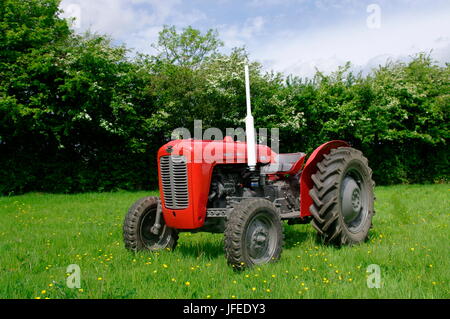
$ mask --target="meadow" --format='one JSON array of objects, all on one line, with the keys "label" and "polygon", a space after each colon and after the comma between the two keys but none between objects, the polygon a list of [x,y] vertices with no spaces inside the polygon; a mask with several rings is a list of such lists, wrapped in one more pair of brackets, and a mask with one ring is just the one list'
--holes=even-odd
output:
[{"label": "meadow", "polygon": [[[138,199],[158,192],[125,192],[60,195],[35,193],[12,197],[0,197],[0,298],[27,298],[31,299],[60,298],[222,298],[226,299],[255,298],[450,298],[449,230],[450,184],[431,185],[402,185],[376,188],[376,213],[368,242],[358,246],[338,248],[325,246],[316,240],[315,232],[310,225],[285,225],[285,247],[280,261],[241,272],[234,272],[226,263],[223,250],[223,234],[181,233],[178,247],[173,251],[131,253],[125,250],[122,241],[122,222],[128,207]],[[79,265],[81,272],[81,288],[69,289],[66,284],[67,267],[72,264]],[[380,265],[381,288],[369,288],[367,284],[367,267],[372,264]]]}]

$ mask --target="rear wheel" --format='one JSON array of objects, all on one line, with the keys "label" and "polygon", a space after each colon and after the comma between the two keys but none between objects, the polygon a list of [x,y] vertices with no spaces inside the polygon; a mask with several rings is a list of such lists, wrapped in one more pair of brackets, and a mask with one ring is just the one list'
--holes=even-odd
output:
[{"label": "rear wheel", "polygon": [[155,224],[159,198],[157,197],[146,197],[137,201],[129,210],[125,218],[123,229],[123,234],[125,246],[127,249],[135,251],[148,249],[146,250],[174,249],[177,243],[178,238],[178,234],[176,230],[166,226],[162,217],[160,221],[161,226],[157,235],[152,232],[152,228]]},{"label": "rear wheel", "polygon": [[283,231],[280,217],[276,209],[270,201],[263,199],[250,199],[243,201],[231,211],[229,218],[226,224],[225,234],[225,251],[228,263],[238,270],[254,266],[252,265],[262,264],[278,260],[281,254],[283,241]]},{"label": "rear wheel", "polygon": [[347,147],[342,147],[337,149],[332,149],[317,166],[317,172],[312,177],[314,185],[310,192],[313,201],[310,210],[314,218],[312,224],[318,233],[323,242],[336,245],[357,244],[366,241],[374,213],[374,199],[372,173],[367,160],[360,151]]}]

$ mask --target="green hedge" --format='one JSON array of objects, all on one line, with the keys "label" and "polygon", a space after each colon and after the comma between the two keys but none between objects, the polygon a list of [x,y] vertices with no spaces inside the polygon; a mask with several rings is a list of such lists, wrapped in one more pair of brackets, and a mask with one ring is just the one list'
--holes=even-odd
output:
[{"label": "green hedge", "polygon": [[[159,57],[140,55],[130,59],[125,47],[113,46],[107,37],[89,34],[76,36],[58,16],[58,0],[30,0],[22,1],[4,0],[0,5],[0,194],[14,194],[32,191],[63,192],[107,191],[121,189],[151,189],[157,187],[156,150],[168,140],[173,129],[180,127],[192,128],[194,119],[202,119],[206,128],[244,127],[245,105],[243,65],[248,57],[244,49],[237,49],[229,54],[215,54],[194,65],[181,65]],[[330,75],[318,73],[310,80],[263,72],[258,62],[251,63],[252,100],[257,127],[280,127],[282,152],[311,151],[322,143],[332,139],[344,139],[363,151],[369,159],[377,184],[440,182],[449,180],[448,157],[450,86],[450,66],[437,66],[427,55],[419,54],[408,63],[394,62],[380,67],[367,76],[354,75],[348,64]]]}]

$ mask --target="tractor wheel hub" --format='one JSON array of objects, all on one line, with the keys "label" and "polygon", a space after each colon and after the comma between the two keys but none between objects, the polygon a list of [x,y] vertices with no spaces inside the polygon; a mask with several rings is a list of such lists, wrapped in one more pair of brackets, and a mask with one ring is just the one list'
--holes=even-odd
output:
[{"label": "tractor wheel hub", "polygon": [[263,245],[264,243],[267,239],[267,231],[261,227],[258,227],[254,232],[252,236],[252,240],[254,244],[259,245]]},{"label": "tractor wheel hub", "polygon": [[270,250],[272,245],[270,238],[270,230],[271,232],[270,224],[263,218],[255,218],[249,225],[247,232],[247,247],[249,254],[253,260],[258,260],[264,258]]},{"label": "tractor wheel hub", "polygon": [[358,184],[354,178],[348,175],[344,180],[342,189],[341,194],[342,212],[344,221],[348,224],[355,220],[359,215],[361,211],[362,206],[361,195],[361,190]]}]

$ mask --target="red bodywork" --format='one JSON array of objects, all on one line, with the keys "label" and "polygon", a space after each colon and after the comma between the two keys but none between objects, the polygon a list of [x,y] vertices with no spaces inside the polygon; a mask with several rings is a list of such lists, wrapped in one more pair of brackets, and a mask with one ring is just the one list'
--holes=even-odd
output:
[{"label": "red bodywork", "polygon": [[[158,167],[159,189],[162,190],[160,158],[164,156],[175,155],[184,155],[187,159],[188,188],[189,196],[189,204],[187,208],[174,210],[166,208],[163,194],[160,190],[163,216],[166,224],[170,227],[178,229],[196,229],[202,227],[205,222],[208,198],[213,170],[216,165],[225,164],[245,164],[247,161],[246,142],[234,142],[231,138],[226,137],[223,141],[187,140],[176,140],[168,143],[158,150]],[[312,202],[308,191],[312,188],[311,174],[315,173],[316,165],[330,149],[342,146],[349,146],[345,141],[332,141],[321,146],[313,152],[303,169],[300,179],[300,206],[301,210],[300,217],[310,216],[309,207]],[[257,145],[257,163],[276,163],[277,154],[265,145]],[[301,170],[305,158],[303,157],[294,165],[289,172],[282,172],[282,174],[295,174]],[[276,172],[273,177],[277,176]]]}]

